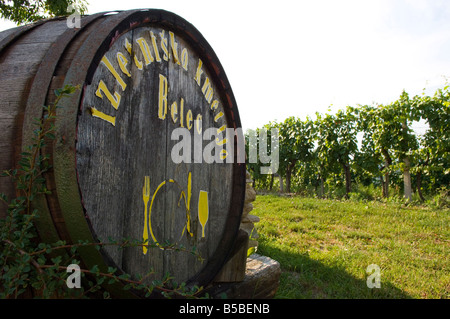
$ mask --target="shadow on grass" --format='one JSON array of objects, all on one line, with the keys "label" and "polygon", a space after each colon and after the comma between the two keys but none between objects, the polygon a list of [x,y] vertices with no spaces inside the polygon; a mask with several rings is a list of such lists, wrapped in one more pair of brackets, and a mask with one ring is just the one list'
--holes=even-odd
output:
[{"label": "shadow on grass", "polygon": [[261,244],[258,250],[260,253],[276,260],[280,263],[282,272],[280,280],[280,285],[275,298],[280,299],[410,299],[410,296],[388,282],[384,282],[381,273],[381,288],[368,288],[367,283],[367,277],[371,274],[366,274],[364,268],[362,271],[364,279],[357,278],[345,271],[343,267],[326,265],[305,255],[283,251],[277,248]]}]

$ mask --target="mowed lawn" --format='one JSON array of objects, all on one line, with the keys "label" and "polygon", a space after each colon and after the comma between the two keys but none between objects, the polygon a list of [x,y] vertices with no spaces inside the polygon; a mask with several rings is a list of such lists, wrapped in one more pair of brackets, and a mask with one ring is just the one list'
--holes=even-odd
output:
[{"label": "mowed lawn", "polygon": [[[281,264],[282,274],[276,298],[391,298],[450,298],[450,209],[435,210],[427,207],[407,206],[391,203],[342,201],[272,195],[257,195],[251,214],[259,216],[261,221],[255,225],[259,235],[259,244],[258,253],[271,257]],[[368,283],[374,285],[377,273],[380,279],[380,288],[369,288]],[[379,266],[379,272],[375,270],[367,271],[367,267],[373,264]]]}]

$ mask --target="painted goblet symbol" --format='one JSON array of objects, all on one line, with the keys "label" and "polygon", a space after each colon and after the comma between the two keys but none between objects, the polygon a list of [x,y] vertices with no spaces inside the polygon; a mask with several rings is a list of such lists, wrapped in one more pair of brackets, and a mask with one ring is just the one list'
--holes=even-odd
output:
[{"label": "painted goblet symbol", "polygon": [[199,221],[202,226],[202,237],[205,237],[205,227],[209,217],[208,197],[208,193],[206,191],[200,190],[199,195],[198,209],[198,213]]}]

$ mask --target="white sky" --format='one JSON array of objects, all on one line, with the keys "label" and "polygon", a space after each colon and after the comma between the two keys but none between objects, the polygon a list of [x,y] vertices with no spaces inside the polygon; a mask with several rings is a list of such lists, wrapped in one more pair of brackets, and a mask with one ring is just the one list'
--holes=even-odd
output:
[{"label": "white sky", "polygon": [[[315,111],[325,113],[331,104],[333,112],[348,105],[380,103],[388,103],[396,100],[404,89],[411,95],[420,94],[425,87],[430,95],[439,87],[443,87],[446,77],[450,76],[450,0],[367,0],[363,1],[337,0],[294,1],[290,0],[266,1],[241,0],[213,1],[194,0],[98,1],[91,0],[87,10],[89,14],[116,9],[159,8],[176,13],[194,25],[203,35],[217,54],[227,74],[237,101],[244,130],[259,127],[273,120],[281,121],[292,114],[303,119],[308,115],[315,118]],[[13,26],[0,19],[0,31]]]}]

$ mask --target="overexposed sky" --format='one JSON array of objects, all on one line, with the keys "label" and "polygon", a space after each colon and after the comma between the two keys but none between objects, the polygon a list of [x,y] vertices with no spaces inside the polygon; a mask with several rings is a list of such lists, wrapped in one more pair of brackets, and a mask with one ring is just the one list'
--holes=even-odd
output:
[{"label": "overexposed sky", "polygon": [[[243,0],[211,1],[196,0],[92,1],[88,8],[89,15],[101,11],[143,8],[160,8],[176,13],[194,25],[203,35],[217,54],[229,79],[238,104],[243,129],[260,127],[270,121],[281,121],[291,115],[303,118],[309,115],[315,119],[315,111],[325,113],[331,104],[333,112],[348,105],[380,103],[388,103],[396,100],[404,89],[412,95],[420,94],[425,87],[431,95],[437,87],[443,87],[446,77],[450,76],[450,0],[336,0],[294,1],[290,0],[266,1]],[[0,19],[0,31],[13,26]]]}]

